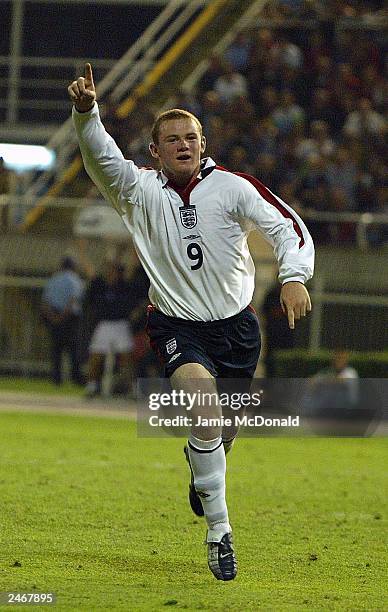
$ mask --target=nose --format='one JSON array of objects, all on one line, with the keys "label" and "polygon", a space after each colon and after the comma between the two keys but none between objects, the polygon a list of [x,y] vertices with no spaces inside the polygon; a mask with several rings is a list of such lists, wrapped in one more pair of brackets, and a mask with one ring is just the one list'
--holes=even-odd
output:
[{"label": "nose", "polygon": [[179,142],[178,147],[180,151],[183,150],[185,150],[189,148],[188,141],[185,139],[181,139]]}]

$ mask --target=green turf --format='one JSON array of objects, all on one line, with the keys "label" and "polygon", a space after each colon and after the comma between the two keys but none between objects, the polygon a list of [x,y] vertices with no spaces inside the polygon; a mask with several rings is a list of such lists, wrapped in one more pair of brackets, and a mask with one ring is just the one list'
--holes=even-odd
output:
[{"label": "green turf", "polygon": [[168,609],[244,611],[249,610],[388,610],[385,538],[387,521],[386,490],[387,445],[385,439],[240,439],[228,460],[228,498],[239,562],[239,576],[231,583],[218,583],[207,569],[203,521],[191,515],[186,499],[188,475],[179,439],[137,439],[135,424],[125,420],[13,413],[0,413],[0,591],[54,591],[58,597],[57,610],[164,610]]},{"label": "green turf", "polygon": [[47,379],[35,378],[12,377],[0,376],[0,391],[12,391],[56,395],[60,396],[62,395],[69,396],[67,395],[81,396],[85,392],[84,388],[76,385],[70,382],[65,382],[59,386]]}]

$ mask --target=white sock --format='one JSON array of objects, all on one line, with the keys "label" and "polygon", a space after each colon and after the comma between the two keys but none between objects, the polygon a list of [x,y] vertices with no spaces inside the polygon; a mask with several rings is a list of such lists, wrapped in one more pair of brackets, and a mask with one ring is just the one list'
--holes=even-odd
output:
[{"label": "white sock", "polygon": [[208,441],[201,440],[191,435],[188,444],[190,464],[194,475],[194,482],[195,488],[199,495],[202,503],[206,520],[209,528],[207,541],[220,541],[224,534],[231,531],[225,497],[225,483],[226,463],[224,450],[221,437]]}]

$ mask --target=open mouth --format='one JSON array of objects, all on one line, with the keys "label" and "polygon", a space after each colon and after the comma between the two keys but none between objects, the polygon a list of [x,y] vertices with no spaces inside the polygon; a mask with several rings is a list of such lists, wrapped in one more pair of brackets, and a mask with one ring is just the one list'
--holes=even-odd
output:
[{"label": "open mouth", "polygon": [[186,161],[191,159],[191,156],[188,154],[183,154],[179,156],[178,155],[177,160],[182,161]]}]

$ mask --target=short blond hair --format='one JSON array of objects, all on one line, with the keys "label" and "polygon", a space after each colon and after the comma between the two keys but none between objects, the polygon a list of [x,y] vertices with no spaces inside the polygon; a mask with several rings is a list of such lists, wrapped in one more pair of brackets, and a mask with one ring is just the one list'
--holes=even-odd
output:
[{"label": "short blond hair", "polygon": [[196,116],[188,111],[181,109],[173,109],[162,112],[158,115],[153,125],[151,132],[152,140],[155,144],[159,144],[159,140],[160,126],[165,122],[171,120],[184,118],[193,120],[199,130],[201,138],[202,136],[202,125]]}]

